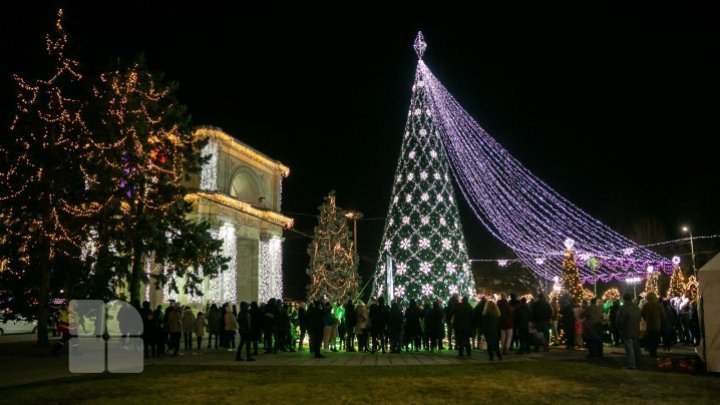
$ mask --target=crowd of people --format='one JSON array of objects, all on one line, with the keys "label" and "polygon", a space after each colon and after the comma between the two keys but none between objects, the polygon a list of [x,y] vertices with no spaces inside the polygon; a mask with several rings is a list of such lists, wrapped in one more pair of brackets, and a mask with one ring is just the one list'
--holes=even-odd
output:
[{"label": "crowd of people", "polygon": [[254,361],[260,347],[269,354],[310,350],[317,359],[324,357],[324,353],[338,351],[380,353],[456,350],[459,357],[470,357],[474,350],[485,349],[490,360],[502,360],[503,356],[549,350],[550,345],[563,346],[568,349],[585,348],[589,358],[603,357],[603,346],[624,346],[627,354],[627,368],[637,368],[641,347],[645,348],[651,357],[656,357],[660,344],[667,352],[677,343],[698,345],[699,329],[695,302],[686,298],[659,299],[656,294],[650,293],[638,300],[631,294],[626,294],[622,299],[601,301],[597,299],[577,302],[567,296],[548,300],[542,293],[533,298],[502,294],[482,298],[473,303],[466,297],[453,296],[448,302],[411,300],[402,307],[396,300],[387,305],[382,296],[367,303],[348,299],[343,303],[324,301],[306,303],[290,303],[271,298],[267,303],[241,302],[239,309],[232,303],[206,305],[205,311],[194,311],[192,307],[173,302],[165,308],[159,306],[153,310],[148,302],[138,305],[143,324],[143,339],[146,357],[151,357],[219,349],[236,352],[236,360]]}]

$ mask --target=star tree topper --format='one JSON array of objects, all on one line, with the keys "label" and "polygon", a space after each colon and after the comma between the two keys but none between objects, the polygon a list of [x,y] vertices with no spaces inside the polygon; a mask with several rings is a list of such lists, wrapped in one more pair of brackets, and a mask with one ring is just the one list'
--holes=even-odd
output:
[{"label": "star tree topper", "polygon": [[415,40],[414,43],[413,47],[419,59],[423,59],[422,58],[427,47],[427,45],[424,39],[423,35],[421,31],[419,31]]}]

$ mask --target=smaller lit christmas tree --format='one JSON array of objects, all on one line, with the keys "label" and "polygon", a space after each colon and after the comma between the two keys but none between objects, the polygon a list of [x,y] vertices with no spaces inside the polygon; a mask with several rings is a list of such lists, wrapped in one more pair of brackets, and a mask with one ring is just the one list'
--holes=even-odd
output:
[{"label": "smaller lit christmas tree", "polygon": [[619,290],[616,288],[610,288],[603,293],[602,298],[603,301],[611,300],[618,300],[621,298],[621,294]]},{"label": "smaller lit christmas tree", "polygon": [[583,288],[579,276],[578,268],[576,264],[572,248],[567,248],[562,264],[562,270],[561,281],[564,288],[568,293],[576,302],[580,302],[585,298]]},{"label": "smaller lit christmas tree", "polygon": [[343,210],[337,207],[335,194],[333,190],[325,199],[324,203],[319,207],[320,213],[318,225],[315,227],[313,240],[308,247],[308,252],[310,260],[307,272],[311,279],[311,283],[308,288],[308,300],[320,299],[324,296],[333,301],[342,301],[348,297],[355,297],[359,290],[358,257],[353,244],[352,234],[348,226],[348,221]]},{"label": "smaller lit christmas tree", "polygon": [[685,282],[685,278],[681,269],[679,266],[675,266],[675,267],[671,276],[666,296],[669,298],[674,297],[681,297],[684,292]]},{"label": "smaller lit christmas tree", "polygon": [[644,292],[646,296],[651,292],[657,294],[655,295],[659,295],[658,283],[657,276],[656,274],[651,272],[647,274],[645,282],[645,287]]}]

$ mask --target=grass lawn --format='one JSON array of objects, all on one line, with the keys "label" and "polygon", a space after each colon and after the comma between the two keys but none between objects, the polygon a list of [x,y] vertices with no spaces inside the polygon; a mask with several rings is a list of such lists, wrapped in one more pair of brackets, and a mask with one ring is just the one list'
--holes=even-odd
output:
[{"label": "grass lawn", "polygon": [[125,375],[90,375],[4,389],[0,401],[6,403],[74,402],[111,403],[185,403],[189,402],[296,403],[311,405],[322,402],[353,403],[489,402],[500,401],[507,403],[558,403],[581,402],[626,403],[718,403],[720,399],[720,379],[712,376],[699,377],[673,373],[666,374],[648,371],[626,371],[609,364],[591,364],[581,361],[525,362],[444,366],[342,367],[313,367],[149,366],[143,374]]}]

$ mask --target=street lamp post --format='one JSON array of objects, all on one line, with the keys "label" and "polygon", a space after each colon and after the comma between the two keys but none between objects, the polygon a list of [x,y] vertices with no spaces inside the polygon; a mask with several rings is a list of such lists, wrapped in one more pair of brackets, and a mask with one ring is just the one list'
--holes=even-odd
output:
[{"label": "street lamp post", "polygon": [[353,221],[354,234],[354,238],[353,241],[355,253],[357,254],[357,221],[363,218],[363,213],[358,211],[347,211],[345,215],[347,218]]},{"label": "street lamp post", "polygon": [[696,277],[697,277],[697,271],[695,261],[695,256],[693,239],[693,235],[691,229],[687,226],[683,226],[681,231],[688,233],[690,237],[691,256],[693,271]]}]

